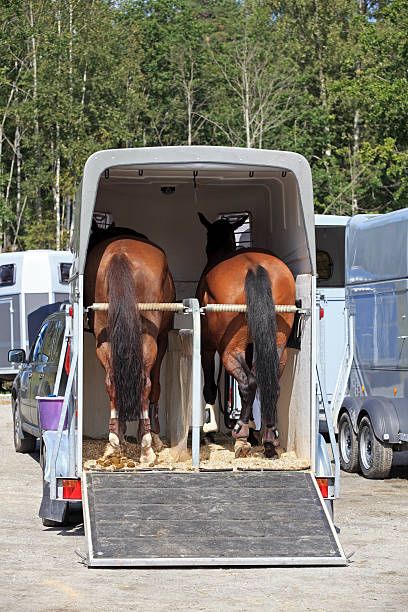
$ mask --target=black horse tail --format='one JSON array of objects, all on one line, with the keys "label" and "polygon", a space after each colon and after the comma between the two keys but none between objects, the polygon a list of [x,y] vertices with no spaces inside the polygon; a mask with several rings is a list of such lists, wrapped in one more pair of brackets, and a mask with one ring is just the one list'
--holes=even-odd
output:
[{"label": "black horse tail", "polygon": [[271,289],[270,277],[263,266],[258,265],[255,270],[249,270],[246,275],[245,284],[247,307],[247,319],[250,333],[254,347],[256,378],[260,394],[262,423],[268,427],[276,427],[277,422],[276,413],[280,389],[279,384],[279,357],[277,347],[277,329],[275,307]]},{"label": "black horse tail", "polygon": [[130,263],[126,255],[122,254],[115,254],[107,266],[107,278],[109,309],[108,314],[108,336],[111,346],[111,364],[118,416],[120,421],[138,420],[142,415],[143,365],[142,324],[137,302],[136,288]]}]

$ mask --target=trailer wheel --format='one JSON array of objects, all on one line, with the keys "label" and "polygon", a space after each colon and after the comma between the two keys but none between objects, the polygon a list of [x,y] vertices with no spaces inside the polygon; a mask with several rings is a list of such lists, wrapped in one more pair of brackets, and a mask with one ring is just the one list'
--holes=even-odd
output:
[{"label": "trailer wheel", "polygon": [[36,437],[26,432],[23,434],[22,430],[20,408],[19,410],[18,400],[13,398],[12,402],[13,424],[13,434],[15,451],[19,453],[27,453],[34,452],[36,447]]},{"label": "trailer wheel", "polygon": [[342,470],[349,473],[353,473],[358,471],[359,464],[358,447],[358,440],[353,428],[349,414],[345,411],[340,418],[338,426],[338,441],[340,457],[340,462]]},{"label": "trailer wheel", "polygon": [[391,469],[393,454],[392,447],[383,443],[376,438],[369,417],[365,416],[361,421],[360,425],[358,438],[359,442],[359,460],[361,471],[366,478],[373,479],[383,479],[388,477]]}]

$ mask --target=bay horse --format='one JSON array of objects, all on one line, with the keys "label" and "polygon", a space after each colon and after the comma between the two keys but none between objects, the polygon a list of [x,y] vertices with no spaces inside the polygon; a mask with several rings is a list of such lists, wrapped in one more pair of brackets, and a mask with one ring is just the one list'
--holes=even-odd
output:
[{"label": "bay horse", "polygon": [[95,302],[109,302],[108,311],[90,311],[88,317],[90,327],[96,339],[96,354],[105,371],[105,383],[110,402],[109,441],[105,450],[104,457],[121,453],[127,421],[138,420],[141,443],[141,464],[152,465],[156,462],[155,450],[160,450],[162,445],[159,435],[158,405],[160,394],[160,366],[167,348],[168,334],[173,322],[173,314],[169,312],[145,311],[141,314],[137,303],[150,302],[173,302],[175,298],[175,289],[165,253],[141,234],[125,228],[110,228],[106,230],[98,230],[91,236],[84,278],[85,296],[85,307]]},{"label": "bay horse", "polygon": [[286,346],[294,321],[294,313],[275,313],[274,304],[295,305],[295,280],[287,265],[269,252],[250,248],[236,250],[234,231],[244,223],[249,215],[245,215],[232,224],[228,219],[220,219],[211,224],[202,213],[198,213],[201,222],[207,230],[207,264],[200,279],[196,295],[202,307],[212,303],[247,304],[247,313],[219,312],[206,314],[202,319],[201,356],[204,379],[204,396],[208,418],[203,431],[216,431],[215,406],[217,387],[214,379],[215,369],[215,352],[219,353],[225,371],[237,381],[242,407],[240,417],[232,432],[235,439],[235,457],[246,456],[251,446],[248,440],[250,422],[253,418],[252,409],[257,389],[259,389],[264,451],[268,459],[276,456],[279,443],[277,425],[277,404],[280,390],[279,381],[287,360]]}]

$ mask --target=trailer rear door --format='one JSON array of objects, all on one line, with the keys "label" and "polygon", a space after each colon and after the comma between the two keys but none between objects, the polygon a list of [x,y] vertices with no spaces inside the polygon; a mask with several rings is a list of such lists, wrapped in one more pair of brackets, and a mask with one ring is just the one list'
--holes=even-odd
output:
[{"label": "trailer rear door", "polygon": [[345,557],[313,475],[309,472],[239,471],[181,473],[157,471],[143,471],[135,473],[89,472],[83,474],[83,495],[85,527],[89,550],[88,566],[163,566],[346,565]]}]

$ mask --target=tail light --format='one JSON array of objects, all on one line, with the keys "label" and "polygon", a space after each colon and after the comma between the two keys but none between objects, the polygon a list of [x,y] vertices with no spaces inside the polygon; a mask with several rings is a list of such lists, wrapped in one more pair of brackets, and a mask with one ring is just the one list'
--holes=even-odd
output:
[{"label": "tail light", "polygon": [[328,498],[328,486],[329,488],[328,479],[326,478],[316,478],[317,483],[323,498]]},{"label": "tail light", "polygon": [[81,483],[81,479],[63,479],[63,499],[70,500],[81,500],[82,498]]},{"label": "tail light", "polygon": [[320,320],[324,318],[324,309],[325,308],[321,307],[319,309],[319,320]]}]

